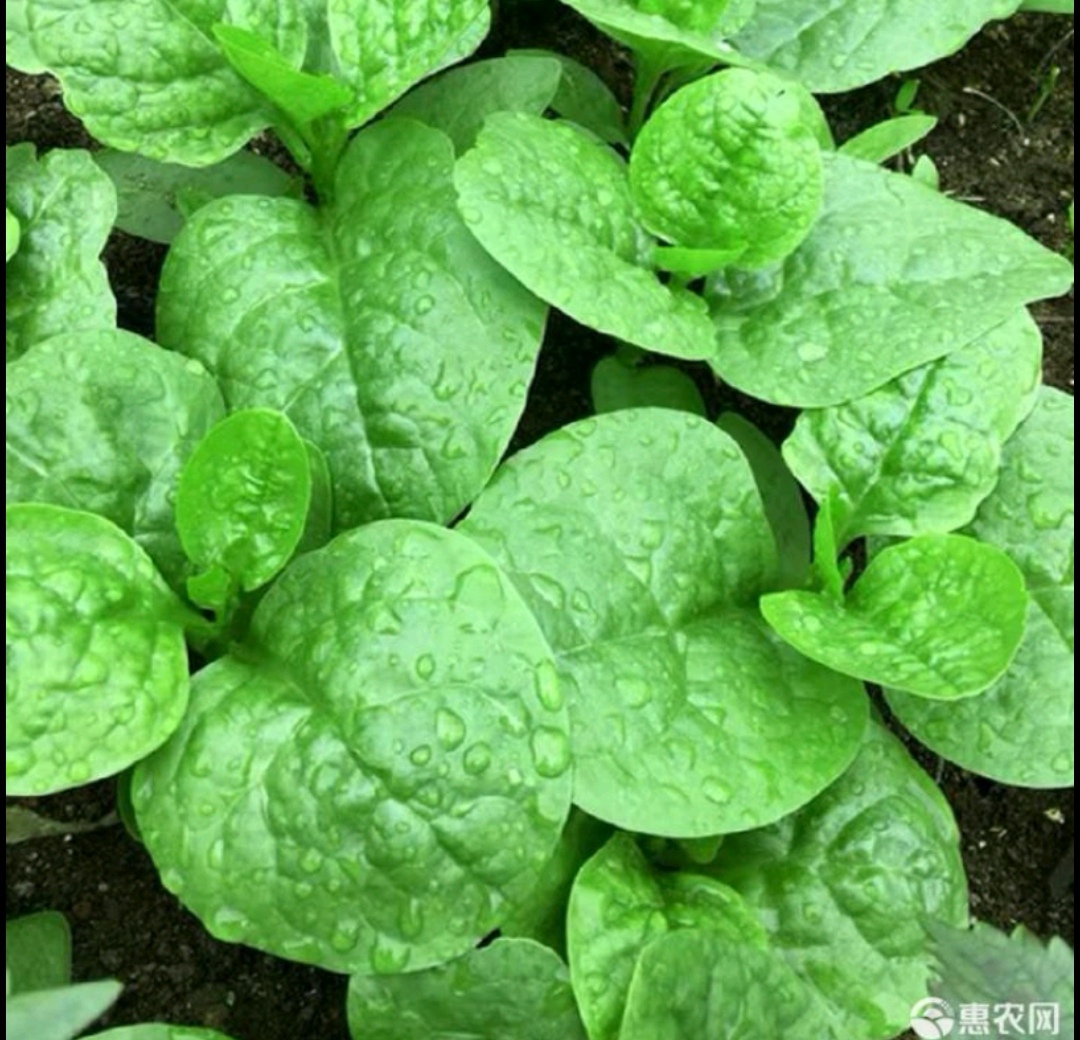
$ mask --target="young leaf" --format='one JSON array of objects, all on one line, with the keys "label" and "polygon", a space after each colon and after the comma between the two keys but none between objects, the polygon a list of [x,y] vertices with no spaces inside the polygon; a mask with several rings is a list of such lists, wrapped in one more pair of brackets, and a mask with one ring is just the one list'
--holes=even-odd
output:
[{"label": "young leaf", "polygon": [[391,114],[413,118],[443,131],[453,140],[457,153],[461,154],[472,147],[487,117],[499,111],[519,111],[541,115],[552,103],[557,94],[562,76],[562,67],[554,57],[541,54],[537,56],[515,54],[506,57],[477,62],[452,70],[417,87],[394,106]]},{"label": "young leaf", "polygon": [[71,975],[71,938],[69,926],[63,914],[53,911],[43,911],[6,921],[6,965],[10,980],[10,994],[59,988],[68,985]]},{"label": "young leaf", "polygon": [[591,1040],[617,1040],[636,963],[644,950],[660,935],[680,929],[696,929],[722,936],[742,946],[764,948],[767,944],[765,930],[737,892],[717,880],[692,873],[654,871],[630,835],[618,833],[580,870],[572,890],[567,919],[569,962],[581,1012]]},{"label": "young leaf", "polygon": [[231,1038],[216,1030],[201,1027],[179,1026],[156,1023],[149,1023],[115,1028],[86,1037],[85,1040],[231,1040]]},{"label": "young leaf", "polygon": [[811,563],[811,538],[809,521],[801,493],[778,448],[763,432],[738,413],[726,412],[717,419],[717,426],[734,439],[750,464],[776,544],[778,567],[775,585],[777,589],[800,588],[805,580]]},{"label": "young leaf", "polygon": [[782,263],[773,296],[749,305],[711,291],[717,338],[716,355],[709,360],[721,378],[746,392],[776,403],[812,408],[838,404],[863,395],[908,370],[962,348],[1013,316],[1024,303],[1067,291],[1072,279],[1071,265],[1006,222],[949,199],[904,176],[842,155],[825,154],[826,184],[824,211],[804,243]]},{"label": "young leaf", "polygon": [[[612,412],[553,433],[505,463],[459,527],[494,556],[514,579],[553,647],[572,710],[576,803],[587,812],[624,828],[673,837],[696,837],[743,829],[778,818],[805,802],[849,764],[866,722],[867,703],[859,684],[818,667],[771,636],[751,606],[773,575],[774,543],[750,469],[734,442],[707,421],[663,408]],[[804,749],[795,760],[788,755],[794,741]]]},{"label": "young leaf", "polygon": [[682,288],[662,285],[650,268],[652,242],[634,217],[624,165],[614,152],[570,125],[549,122],[533,116],[506,113],[493,116],[487,122],[475,148],[458,161],[455,176],[463,218],[485,249],[528,288],[581,323],[640,347],[683,358],[704,358],[714,351],[714,333],[703,300]]},{"label": "young leaf", "polygon": [[922,113],[913,113],[889,119],[868,128],[845,142],[839,149],[842,154],[874,163],[882,163],[910,148],[932,132],[938,121],[936,117]]},{"label": "young leaf", "polygon": [[738,33],[733,43],[740,51],[799,81],[817,94],[847,91],[883,78],[890,73],[920,67],[955,52],[987,22],[1013,14],[1019,0],[962,0],[944,5],[937,0],[912,0],[904,4],[867,4],[859,0],[838,0],[824,5],[818,0],[756,0],[751,18]]},{"label": "young leaf", "polygon": [[21,228],[19,220],[11,211],[10,209],[6,209],[6,262],[10,260],[18,250],[21,236]]},{"label": "young leaf", "polygon": [[112,979],[8,996],[6,1007],[6,1040],[71,1040],[107,1010],[117,999],[123,987]]},{"label": "young leaf", "polygon": [[303,126],[344,107],[353,99],[352,91],[346,84],[328,75],[308,73],[298,69],[270,42],[258,34],[238,26],[218,23],[212,26],[212,33],[229,63],[239,75],[298,125]]},{"label": "young leaf", "polygon": [[1024,572],[1030,596],[1025,634],[1018,653],[1005,675],[985,693],[969,701],[941,704],[889,690],[889,705],[908,729],[929,748],[963,767],[1006,783],[1034,787],[1071,787],[1074,775],[1073,705],[1074,689],[1073,642],[1073,401],[1070,395],[1043,387],[1034,411],[1004,448],[1002,473],[994,493],[984,502],[971,529],[974,534],[1009,553]]},{"label": "young leaf", "polygon": [[338,530],[392,514],[446,521],[458,514],[488,480],[520,417],[542,335],[546,308],[485,255],[460,220],[451,180],[454,156],[448,137],[411,120],[388,119],[354,138],[339,165],[334,204],[318,212],[298,200],[241,198],[218,200],[198,212],[179,234],[166,260],[158,303],[158,338],[164,345],[202,360],[219,380],[231,410],[260,406],[284,411],[301,435],[323,451],[333,478],[335,524]]},{"label": "young leaf", "polygon": [[957,352],[904,374],[867,395],[841,405],[803,412],[783,447],[783,455],[794,474],[820,503],[831,493],[836,494],[839,542],[844,545],[860,535],[912,535],[949,532],[970,522],[978,506],[997,483],[1003,445],[1033,406],[1041,373],[1042,341],[1038,328],[1026,313],[1022,311]]},{"label": "young leaf", "polygon": [[688,375],[673,367],[664,365],[639,366],[627,364],[617,356],[600,359],[594,368],[591,377],[591,394],[595,412],[602,413],[636,407],[661,407],[685,411],[702,416],[706,415],[706,408],[695,383]]},{"label": "young leaf", "polygon": [[[212,166],[197,168],[160,162],[137,155],[107,149],[93,153],[94,160],[109,176],[117,190],[119,207],[115,224],[120,230],[155,242],[170,243],[193,211],[215,198],[238,194],[277,196],[291,194],[297,181],[269,160],[248,151],[241,151]],[[198,199],[198,205],[190,205],[193,199]]]},{"label": "young leaf", "polygon": [[843,1035],[818,995],[772,951],[747,946],[728,937],[703,930],[683,930],[660,936],[647,946],[638,961],[630,988],[619,1040],[668,1040],[672,1037],[722,1037],[726,1040],[760,1040],[764,1037],[782,1037],[786,1040],[834,1040]]},{"label": "young leaf", "polygon": [[1019,570],[1002,551],[958,535],[917,537],[886,549],[875,556],[843,602],[811,592],[791,591],[764,596],[760,603],[762,614],[780,636],[809,657],[840,672],[935,699],[947,700],[974,695],[986,689],[1005,672],[1021,643],[1028,600]]},{"label": "young leaf", "polygon": [[707,873],[734,887],[758,913],[774,947],[802,977],[819,989],[843,1021],[840,1036],[885,1040],[907,1027],[912,1003],[925,996],[930,961],[920,922],[928,915],[958,926],[966,923],[967,894],[956,826],[945,798],[899,743],[877,723],[871,723],[858,758],[844,776],[803,809],[767,829],[727,836]]},{"label": "young leaf", "polygon": [[738,260],[744,251],[742,246],[728,249],[707,249],[667,246],[655,246],[652,253],[652,262],[658,269],[668,271],[688,279],[695,279],[704,277]]},{"label": "young leaf", "polygon": [[721,249],[736,254],[732,262],[747,268],[764,267],[788,255],[807,235],[821,208],[823,193],[822,153],[812,128],[804,122],[795,90],[775,76],[734,68],[718,72],[681,89],[655,112],[640,132],[630,157],[629,178],[632,197],[643,224],[653,233],[676,244],[701,249]]},{"label": "young leaf", "polygon": [[[201,441],[181,470],[175,495],[176,525],[185,554],[199,570],[223,569],[242,591],[252,591],[269,582],[290,559],[302,536],[311,499],[312,482],[306,446],[288,419],[280,413],[258,408],[236,412],[218,424]],[[219,602],[201,604],[217,607]]]},{"label": "young leaf", "polygon": [[6,406],[6,494],[8,502],[35,501],[94,512],[112,521],[140,544],[174,587],[181,588],[186,564],[174,524],[173,495],[180,468],[200,440],[225,413],[218,386],[202,366],[129,333],[113,329],[53,337],[7,367]]},{"label": "young leaf", "polygon": [[570,760],[567,715],[550,652],[526,606],[488,556],[459,534],[416,521],[395,520],[368,525],[294,561],[258,604],[245,645],[195,675],[190,709],[174,738],[137,768],[132,794],[142,836],[167,885],[217,936],[339,972],[384,973],[421,970],[465,953],[534,891],[570,810]]},{"label": "young leaf", "polygon": [[7,657],[8,663],[6,763],[8,795],[40,795],[78,786],[119,772],[160,745],[177,726],[188,701],[188,671],[183,626],[187,616],[142,549],[109,521],[90,514],[37,503],[7,506]]},{"label": "young leaf", "polygon": [[116,215],[116,194],[107,176],[98,169],[86,151],[54,151],[36,160],[31,144],[7,149],[6,192],[7,209],[16,217],[21,227],[19,249],[6,266],[6,355],[8,362],[26,352],[34,344],[54,334],[114,327],[116,310],[104,266],[99,259]]},{"label": "young leaf", "polygon": [[528,939],[499,938],[489,946],[471,951],[454,961],[426,971],[400,975],[354,976],[350,981],[347,1005],[351,1034],[359,1040],[453,1040],[460,1037],[483,1040],[586,1040],[565,965],[553,951]]}]

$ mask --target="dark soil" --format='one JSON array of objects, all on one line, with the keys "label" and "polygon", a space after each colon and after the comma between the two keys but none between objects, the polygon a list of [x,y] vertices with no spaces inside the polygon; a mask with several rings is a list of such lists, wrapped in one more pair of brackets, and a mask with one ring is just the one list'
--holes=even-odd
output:
[{"label": "dark soil", "polygon": [[[162,889],[147,855],[118,825],[84,834],[8,847],[7,916],[48,908],[64,911],[73,925],[75,978],[118,977],[125,992],[105,1021],[109,1025],[158,1020],[218,1027],[241,1040],[346,1040],[343,978],[216,941]],[[916,74],[922,84],[916,104],[942,118],[939,127],[922,147],[937,162],[945,191],[1009,218],[1055,250],[1072,249],[1064,214],[1073,193],[1073,48],[1071,20],[1028,15],[989,29],[958,56]],[[1051,888],[1053,870],[1073,845],[1072,791],[1030,791],[1003,787],[954,768],[913,746],[924,767],[939,780],[958,817],[974,915],[1005,928],[1021,922],[1040,935],[1059,934],[1073,942],[1072,878]],[[513,446],[520,447],[556,427],[588,414],[590,368],[613,344],[559,315],[553,315],[532,394]],[[552,46],[592,65],[625,99],[630,77],[625,55],[564,7],[527,0],[503,0],[501,17],[484,53],[496,54],[511,46]],[[63,108],[53,82],[7,71],[7,142],[32,141],[40,148],[90,146],[87,136]],[[123,326],[147,335],[152,332],[154,295],[163,249],[116,233],[106,256]],[[1038,305],[1036,312],[1047,342],[1046,380],[1072,393],[1072,298]],[[830,101],[827,106],[839,139],[889,115],[900,78]],[[83,790],[29,802],[42,812],[61,820],[101,818],[114,807],[113,787],[105,782]],[[691,366],[712,411],[740,407],[778,437],[787,431],[794,413],[748,402]],[[1059,69],[1055,88],[1044,98],[1054,67]]]}]

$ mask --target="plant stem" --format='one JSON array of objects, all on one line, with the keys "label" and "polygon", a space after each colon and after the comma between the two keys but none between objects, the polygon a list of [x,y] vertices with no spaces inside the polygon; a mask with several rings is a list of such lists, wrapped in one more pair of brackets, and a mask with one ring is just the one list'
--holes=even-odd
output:
[{"label": "plant stem", "polygon": [[635,138],[649,115],[649,108],[667,68],[655,58],[636,51],[634,58],[635,62],[635,73],[632,103],[628,121],[628,130],[631,141]]}]

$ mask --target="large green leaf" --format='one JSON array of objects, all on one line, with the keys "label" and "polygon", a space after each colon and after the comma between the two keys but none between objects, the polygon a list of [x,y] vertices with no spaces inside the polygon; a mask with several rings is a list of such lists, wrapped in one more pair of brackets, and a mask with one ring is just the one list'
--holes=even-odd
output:
[{"label": "large green leaf", "polygon": [[1004,552],[966,537],[947,535],[915,538],[890,547],[876,555],[842,602],[828,594],[794,590],[764,596],[759,604],[763,615],[777,633],[803,654],[842,673],[928,697],[945,700],[965,697],[984,691],[1007,670],[1023,637],[1028,600],[1021,573]]},{"label": "large green leaf", "polygon": [[445,522],[462,510],[489,478],[520,417],[542,334],[545,308],[483,253],[458,216],[451,179],[453,148],[445,134],[410,120],[383,120],[354,140],[338,169],[334,206],[321,212],[292,199],[222,199],[199,210],[176,239],[165,264],[158,306],[158,332],[161,343],[202,360],[218,379],[230,409],[265,407],[285,411],[302,435],[323,450],[332,473],[337,527],[347,528],[372,519],[400,515]]},{"label": "large green leaf", "polygon": [[115,304],[100,256],[116,215],[116,193],[109,179],[94,163],[88,153],[81,151],[53,151],[36,160],[33,146],[28,144],[6,150],[6,206],[20,224],[19,248],[6,265],[6,356],[9,361],[27,351],[33,344],[52,335],[83,330],[109,328],[115,325]]},{"label": "large green leaf", "polygon": [[537,295],[582,323],[637,346],[684,358],[705,358],[713,352],[713,332],[703,300],[682,288],[662,285],[650,268],[653,243],[634,215],[624,163],[610,148],[573,126],[546,121],[535,116],[507,113],[490,117],[474,149],[459,159],[455,175],[463,218],[487,252]]},{"label": "large green leaf", "polygon": [[202,1027],[182,1026],[153,1023],[114,1028],[86,1037],[86,1040],[231,1040],[231,1038],[216,1030]]},{"label": "large green leaf", "polygon": [[179,588],[187,565],[174,526],[173,495],[181,467],[201,438],[225,413],[221,396],[213,380],[198,363],[162,349],[130,333],[114,329],[57,336],[41,344],[7,367],[6,406],[6,500],[46,502],[99,514],[121,527],[145,549],[162,573]]},{"label": "large green leaf", "polygon": [[700,930],[683,930],[660,936],[646,947],[634,972],[619,1040],[699,1040],[762,1040],[767,1037],[788,1040],[835,1040],[839,1035],[833,1018],[816,993],[773,951],[748,947],[724,935]]},{"label": "large green leaf", "polygon": [[7,701],[6,770],[8,795],[39,795],[78,786],[121,771],[159,746],[179,724],[188,700],[188,670],[183,628],[187,616],[142,549],[113,524],[103,518],[50,505],[20,504],[7,507]]},{"label": "large green leaf", "polygon": [[451,963],[425,971],[393,976],[354,976],[350,982],[347,1004],[351,1033],[358,1040],[531,1040],[586,1040],[565,965],[553,951],[528,939],[501,938],[485,948],[473,950]]},{"label": "large green leaf", "polygon": [[781,404],[816,407],[842,403],[865,394],[909,370],[966,346],[1007,320],[1026,302],[1067,291],[1072,281],[1072,265],[1004,221],[954,201],[907,177],[846,156],[826,154],[825,210],[804,243],[784,261],[770,286],[747,297],[747,286],[737,279],[716,280],[709,290],[717,331],[716,355],[709,361],[721,378],[750,394]]},{"label": "large green leaf", "polygon": [[760,268],[786,257],[806,237],[822,206],[823,190],[822,154],[813,128],[805,122],[797,91],[777,77],[744,69],[726,69],[681,89],[652,115],[636,139],[628,168],[632,198],[645,226],[663,239],[695,249],[721,249],[731,253],[728,262],[744,268]]},{"label": "large green leaf", "polygon": [[71,980],[71,934],[66,918],[56,911],[42,911],[6,921],[6,965],[10,980],[10,993],[28,992],[66,986]]},{"label": "large green leaf", "polygon": [[492,560],[461,535],[419,521],[393,520],[366,526],[294,561],[258,604],[246,643],[195,676],[190,710],[175,737],[136,770],[132,794],[142,836],[168,887],[200,916],[213,935],[342,972],[418,971],[464,953],[530,895],[555,845],[569,810],[571,763],[566,710],[549,650],[528,610]]},{"label": "large green leaf", "polygon": [[860,535],[910,535],[948,532],[971,522],[979,503],[994,489],[1000,468],[1002,446],[1033,406],[1041,372],[1042,343],[1038,328],[1024,311],[955,353],[911,371],[867,395],[842,405],[802,413],[783,447],[783,456],[799,480],[820,503],[832,492],[841,515],[834,517],[841,545]]},{"label": "large green leaf", "polygon": [[764,928],[738,894],[728,886],[712,878],[692,873],[658,871],[651,867],[631,836],[621,833],[613,837],[579,872],[572,891],[567,918],[568,948],[571,974],[590,1040],[617,1040],[634,970],[642,951],[659,936],[678,929],[700,929],[720,935],[746,946],[764,947],[767,943]]},{"label": "large green leaf", "polygon": [[986,22],[1014,14],[1021,0],[908,0],[866,4],[861,0],[756,0],[752,15],[733,41],[739,50],[799,80],[816,93],[846,91],[882,79],[890,73],[926,65],[960,49]]},{"label": "large green leaf", "polygon": [[6,1040],[71,1040],[107,1010],[117,999],[122,988],[118,981],[104,980],[45,990],[36,991],[9,996],[6,1003]]},{"label": "large green leaf", "polygon": [[1007,673],[987,692],[969,701],[941,704],[889,690],[889,706],[920,741],[963,767],[1006,783],[1035,787],[1071,787],[1074,778],[1073,555],[1073,398],[1044,386],[1034,411],[1004,448],[1002,475],[992,495],[983,503],[971,529],[974,534],[1008,552],[1024,572],[1030,596],[1024,640]]},{"label": "large green leaf", "polygon": [[773,944],[805,979],[813,983],[837,1010],[845,1027],[839,1035],[877,1040],[894,1036],[907,1026],[912,1005],[925,995],[930,961],[921,922],[927,915],[957,926],[966,923],[966,889],[956,826],[944,797],[894,738],[873,722],[857,760],[844,776],[801,811],[768,828],[727,837],[710,872],[736,889],[757,910]]},{"label": "large green leaf", "polygon": [[752,474],[733,440],[703,419],[662,408],[612,412],[554,433],[504,464],[460,528],[485,547],[512,576],[553,646],[570,703],[575,761],[575,802],[589,813],[628,829],[681,838],[739,830],[776,819],[804,803],[842,771],[854,755],[866,721],[867,703],[858,683],[818,667],[771,636],[752,608],[758,594],[771,579],[776,550]]}]

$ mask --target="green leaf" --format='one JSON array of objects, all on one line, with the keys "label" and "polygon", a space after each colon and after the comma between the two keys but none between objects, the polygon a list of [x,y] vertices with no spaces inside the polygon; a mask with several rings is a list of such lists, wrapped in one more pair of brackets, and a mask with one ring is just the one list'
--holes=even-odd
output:
[{"label": "green leaf", "polygon": [[561,76],[557,92],[549,107],[560,116],[597,135],[600,139],[612,144],[624,145],[628,143],[621,106],[605,82],[588,67],[564,55],[542,49],[523,49],[508,51],[508,57],[528,56],[536,58],[543,57],[558,61],[561,68]]},{"label": "green leaf", "polygon": [[1057,1011],[1056,1026],[1033,1029],[1030,1035],[1072,1036],[1074,1032],[1074,953],[1062,938],[1054,937],[1046,944],[1020,925],[1009,935],[981,921],[968,930],[954,929],[937,922],[927,922],[936,961],[931,991],[957,1008],[962,1004],[982,1003],[993,1006],[1008,1004],[1020,1005],[1026,1011],[1031,1004],[1049,1011],[1056,1004]]},{"label": "green leaf", "polygon": [[726,936],[700,930],[684,930],[662,935],[647,946],[636,966],[620,1035],[621,1040],[670,1040],[674,1038],[722,1037],[726,1040],[761,1040],[764,1036],[792,1040],[835,1040],[839,1035],[831,1015],[812,989],[772,951],[749,947]]},{"label": "green leaf", "polygon": [[152,1023],[114,1028],[86,1037],[86,1040],[231,1040],[231,1038],[216,1030],[202,1027],[181,1026]]},{"label": "green leaf", "polygon": [[499,930],[503,936],[531,938],[566,956],[566,915],[572,885],[581,867],[610,837],[612,828],[575,808],[571,812],[554,854],[546,866],[538,884],[529,897],[507,918],[501,922]]},{"label": "green leaf", "polygon": [[826,184],[824,211],[807,239],[781,266],[771,297],[743,303],[738,294],[727,298],[715,285],[710,293],[717,333],[716,355],[709,360],[721,378],[749,394],[777,403],[811,408],[839,404],[865,394],[906,371],[960,349],[1012,317],[1025,302],[1067,291],[1072,280],[1072,265],[1004,221],[951,200],[908,177],[842,155],[825,154]]},{"label": "green leaf", "polygon": [[790,254],[807,235],[821,208],[823,195],[822,153],[813,129],[804,121],[796,90],[772,75],[735,68],[718,72],[681,89],[655,112],[638,135],[630,159],[629,178],[632,197],[643,224],[657,236],[686,247],[732,251],[736,265],[748,268],[764,267]]},{"label": "green leaf", "polygon": [[344,107],[352,101],[354,95],[346,84],[328,75],[308,73],[297,69],[273,44],[254,32],[234,25],[216,24],[211,27],[212,34],[232,68],[263,96],[301,126],[305,125]]},{"label": "green leaf", "polygon": [[[119,207],[115,225],[122,231],[160,243],[170,243],[193,211],[215,198],[238,194],[279,196],[291,194],[297,182],[269,160],[248,151],[241,151],[212,166],[196,168],[161,162],[136,155],[106,149],[93,154],[94,161],[109,175],[117,190]],[[189,205],[195,198],[197,205]]]},{"label": "green leaf", "polygon": [[459,513],[485,484],[508,443],[523,407],[543,331],[545,308],[484,254],[458,216],[451,177],[454,150],[445,135],[411,120],[383,120],[353,140],[338,169],[334,205],[319,211],[293,199],[221,199],[199,211],[178,236],[165,263],[158,303],[158,338],[164,345],[200,359],[216,376],[231,410],[260,406],[285,412],[301,434],[324,452],[333,478],[335,525],[340,529],[394,514],[445,522]]},{"label": "green leaf", "polygon": [[706,408],[694,380],[678,369],[664,365],[628,365],[616,355],[599,360],[594,368],[591,377],[591,393],[594,409],[599,413],[639,407],[663,407],[705,416]]},{"label": "green leaf", "polygon": [[750,465],[775,540],[779,564],[775,584],[777,589],[801,587],[806,579],[811,560],[811,533],[805,505],[798,486],[775,444],[759,429],[738,413],[726,412],[717,419],[717,426],[736,441]]},{"label": "green leaf", "polygon": [[833,491],[822,502],[815,517],[812,536],[813,550],[812,580],[827,600],[838,605],[843,601],[845,584],[848,576],[844,571],[838,558],[840,550],[836,535],[834,515],[837,511],[836,495]]},{"label": "green leaf", "polygon": [[1004,448],[1002,473],[995,492],[984,502],[970,531],[1009,553],[1025,574],[1030,596],[1024,640],[1006,674],[985,693],[968,701],[940,704],[889,690],[889,705],[908,729],[932,750],[970,770],[1010,784],[1034,787],[1071,787],[1074,775],[1073,510],[1074,497],[1072,448],[1074,413],[1072,396],[1043,387],[1034,411]]},{"label": "green leaf", "polygon": [[689,279],[701,278],[718,270],[739,259],[743,252],[741,247],[726,249],[705,249],[664,246],[658,246],[653,249],[652,256],[653,264],[659,269],[668,271]]},{"label": "green leaf", "polygon": [[116,215],[116,194],[108,178],[84,151],[53,151],[35,160],[33,146],[21,145],[7,151],[6,206],[21,225],[19,249],[6,266],[6,358],[10,361],[26,352],[35,343],[55,334],[114,327],[116,309],[104,266],[98,261]]},{"label": "green leaf", "polygon": [[6,261],[9,261],[16,253],[19,247],[21,235],[21,227],[18,218],[12,213],[10,209],[6,209]]},{"label": "green leaf", "polygon": [[119,772],[160,745],[178,725],[188,700],[188,670],[183,628],[187,616],[142,549],[109,521],[90,514],[39,503],[7,506],[7,721],[6,770],[8,795],[40,795],[78,786]]},{"label": "green leaf", "polygon": [[138,542],[173,586],[180,589],[187,566],[174,525],[173,496],[181,467],[198,442],[225,413],[220,392],[202,365],[160,348],[130,333],[114,329],[57,336],[39,345],[7,368],[6,405],[6,501],[37,501],[96,513],[112,521]]},{"label": "green leaf", "polygon": [[176,525],[185,554],[201,570],[221,568],[234,578],[242,591],[253,591],[270,581],[286,564],[301,540],[311,499],[312,484],[307,448],[289,420],[280,413],[257,408],[234,413],[215,426],[202,440],[181,470],[176,491]]},{"label": "green leaf", "polygon": [[926,995],[929,958],[921,922],[927,915],[958,926],[966,923],[967,896],[956,825],[944,797],[898,742],[877,723],[870,724],[860,755],[844,776],[801,811],[766,829],[727,836],[709,873],[735,888],[760,916],[774,946],[800,975],[819,989],[844,1021],[840,1036],[883,1040],[907,1028],[912,1004]]},{"label": "green leaf", "polygon": [[1021,10],[1055,14],[1074,15],[1074,0],[1024,0],[1020,7]]},{"label": "green leaf", "polygon": [[27,9],[29,0],[6,0],[6,64],[27,74],[39,74],[47,71],[33,52],[29,37],[28,13]]},{"label": "green leaf", "polygon": [[940,700],[966,697],[984,691],[1007,670],[1023,637],[1028,600],[1019,570],[1002,551],[958,535],[917,537],[886,549],[875,556],[842,603],[828,596],[796,590],[763,596],[760,605],[763,616],[780,636],[807,656],[842,673]]},{"label": "green leaf", "polygon": [[933,131],[937,124],[937,117],[921,113],[911,113],[886,120],[868,128],[845,142],[839,149],[842,154],[874,163],[883,163],[913,146]]},{"label": "green leaf", "polygon": [[463,954],[529,897],[539,880],[569,813],[571,764],[566,710],[549,650],[525,605],[489,557],[460,535],[427,523],[398,520],[368,525],[294,561],[260,601],[244,646],[196,674],[191,707],[175,737],[136,770],[133,799],[141,832],[165,884],[219,937],[338,972],[387,973],[420,970]]},{"label": "green leaf", "polygon": [[940,177],[939,172],[932,158],[925,154],[918,157],[910,174],[913,179],[934,191],[940,191]]},{"label": "green leaf", "polygon": [[395,105],[392,114],[413,118],[443,131],[452,139],[458,155],[470,149],[489,115],[502,111],[519,111],[540,115],[552,104],[562,79],[562,67],[554,57],[515,54],[506,57],[477,62],[446,72],[434,80],[421,84]]},{"label": "green leaf", "polygon": [[979,504],[997,483],[1003,446],[1033,405],[1041,373],[1042,343],[1038,328],[1023,310],[990,332],[943,359],[918,367],[861,398],[837,406],[803,412],[783,447],[783,456],[798,479],[820,503],[832,491],[837,495],[839,543],[843,546],[859,535],[912,535],[949,532],[970,522]]},{"label": "green leaf", "polygon": [[107,1010],[117,999],[122,989],[121,984],[111,979],[59,988],[9,996],[6,1007],[6,1040],[71,1040]]},{"label": "green leaf", "polygon": [[71,938],[69,926],[63,914],[53,911],[44,911],[6,921],[6,964],[10,979],[10,994],[59,988],[68,985],[71,975]]},{"label": "green leaf", "polygon": [[[590,1040],[617,1040],[638,956],[659,936],[678,929],[698,929],[724,937],[744,947],[766,947],[766,932],[739,895],[725,884],[698,874],[654,870],[648,863],[631,836],[619,832],[580,870],[571,893],[567,922],[570,971]],[[677,1035],[712,1036],[710,1031]]]},{"label": "green leaf", "polygon": [[482,949],[473,950],[451,963],[421,972],[387,976],[354,976],[350,981],[347,1004],[351,1034],[360,1040],[508,1040],[586,1040],[564,963],[548,948],[527,939],[501,939]]},{"label": "green leaf", "polygon": [[486,548],[514,579],[553,647],[572,712],[576,803],[588,813],[627,829],[674,837],[697,837],[746,828],[778,818],[804,803],[848,765],[865,726],[867,704],[859,684],[818,667],[773,638],[752,609],[758,593],[773,579],[774,546],[752,473],[733,440],[697,417],[661,408],[613,412],[557,431],[504,464],[459,528]]},{"label": "green leaf", "polygon": [[486,250],[530,290],[583,324],[643,348],[685,358],[704,358],[713,352],[713,331],[702,299],[682,288],[661,285],[650,268],[653,242],[635,219],[623,161],[609,148],[570,125],[549,122],[533,116],[507,113],[490,117],[474,149],[459,159],[455,174],[463,219]]},{"label": "green leaf", "polygon": [[960,49],[985,23],[1014,14],[1020,0],[956,0],[945,5],[935,0],[866,5],[859,0],[836,0],[825,5],[818,0],[756,0],[752,16],[733,40],[738,50],[801,82],[817,94],[850,90],[874,82],[890,73],[925,66]]}]

